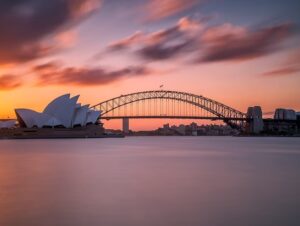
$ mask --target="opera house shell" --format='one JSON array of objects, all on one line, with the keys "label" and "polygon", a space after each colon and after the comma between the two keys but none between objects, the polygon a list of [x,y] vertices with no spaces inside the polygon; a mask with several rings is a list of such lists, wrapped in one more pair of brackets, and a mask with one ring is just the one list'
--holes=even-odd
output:
[{"label": "opera house shell", "polygon": [[20,127],[25,128],[51,128],[56,127],[61,128],[65,128],[84,127],[90,124],[96,124],[101,113],[100,111],[89,110],[89,105],[83,105],[83,106],[79,103],[77,103],[79,96],[70,97],[70,94],[65,94],[55,99],[50,103],[46,107],[42,112],[37,112],[33,110],[27,109],[15,109],[16,114]]}]

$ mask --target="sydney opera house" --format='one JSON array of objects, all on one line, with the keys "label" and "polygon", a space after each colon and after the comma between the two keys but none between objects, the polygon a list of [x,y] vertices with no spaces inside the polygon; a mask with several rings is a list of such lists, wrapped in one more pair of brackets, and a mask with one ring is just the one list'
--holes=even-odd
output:
[{"label": "sydney opera house", "polygon": [[20,127],[27,128],[65,128],[84,127],[91,124],[96,124],[101,112],[99,111],[90,110],[88,105],[82,105],[79,103],[77,103],[79,96],[70,97],[70,94],[66,94],[55,99],[50,103],[46,107],[41,113],[28,109],[17,109],[15,110],[18,122]]},{"label": "sydney opera house", "polygon": [[[101,123],[99,123],[100,111],[91,110],[88,105],[83,105],[77,102],[80,95],[72,97],[69,94],[65,94],[55,99],[47,105],[43,111],[39,112],[29,109],[15,109],[17,120],[16,122],[12,120],[0,123],[2,128],[8,128],[5,131],[8,138],[12,137],[13,138],[78,138],[99,137],[103,137],[103,127]],[[16,128],[11,131],[10,127]]]}]

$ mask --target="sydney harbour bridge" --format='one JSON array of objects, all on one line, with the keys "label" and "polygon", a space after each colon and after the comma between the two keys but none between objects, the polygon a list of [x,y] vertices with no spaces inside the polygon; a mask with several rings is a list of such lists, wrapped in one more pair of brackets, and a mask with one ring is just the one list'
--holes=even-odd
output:
[{"label": "sydney harbour bridge", "polygon": [[138,92],[119,96],[102,102],[91,107],[93,109],[102,111],[100,119],[112,120],[113,119],[123,119],[123,126],[130,119],[153,119],[157,118],[170,119],[194,119],[217,120],[221,120],[233,128],[243,130],[245,126],[246,122],[250,122],[251,120],[246,114],[240,111],[214,100],[203,96],[184,92],[161,90],[157,90],[151,91]]}]

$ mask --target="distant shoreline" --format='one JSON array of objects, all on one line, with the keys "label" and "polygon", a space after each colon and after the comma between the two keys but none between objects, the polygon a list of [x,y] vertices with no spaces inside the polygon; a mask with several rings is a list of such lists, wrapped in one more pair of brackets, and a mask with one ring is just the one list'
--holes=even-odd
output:
[{"label": "distant shoreline", "polygon": [[0,130],[0,139],[65,139],[88,138],[101,138],[122,137],[125,135],[121,134],[106,134],[101,126],[95,125],[89,125],[85,127],[69,128],[35,128],[31,129],[25,128],[1,129]]}]

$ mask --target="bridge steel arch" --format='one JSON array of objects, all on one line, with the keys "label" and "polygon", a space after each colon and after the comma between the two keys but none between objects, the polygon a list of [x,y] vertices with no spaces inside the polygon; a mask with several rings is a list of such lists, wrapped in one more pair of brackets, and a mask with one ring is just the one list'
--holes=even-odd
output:
[{"label": "bridge steel arch", "polygon": [[237,128],[241,128],[241,124],[247,120],[246,114],[239,111],[226,105],[209,98],[205,97],[201,95],[197,95],[185,92],[172,91],[164,90],[155,90],[151,91],[146,91],[133,93],[116,97],[102,102],[91,107],[91,109],[101,110],[101,117],[105,117],[106,114],[114,110],[123,106],[131,104],[135,102],[152,99],[165,99],[181,101],[189,104],[194,105],[207,111],[211,113],[216,116],[216,119],[222,120],[226,123],[232,127]]}]

